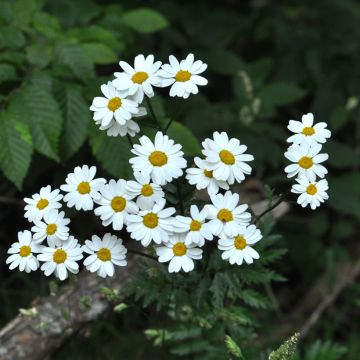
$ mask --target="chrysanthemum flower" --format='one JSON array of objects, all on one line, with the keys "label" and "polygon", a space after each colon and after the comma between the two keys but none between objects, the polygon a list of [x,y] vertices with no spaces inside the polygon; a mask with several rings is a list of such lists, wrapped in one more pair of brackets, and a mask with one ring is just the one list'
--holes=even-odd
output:
[{"label": "chrysanthemum flower", "polygon": [[289,147],[287,152],[285,152],[285,157],[295,164],[288,165],[285,169],[288,179],[297,175],[307,177],[311,181],[315,181],[317,175],[322,178],[328,173],[327,169],[320,164],[328,159],[328,154],[324,153],[319,153],[323,147],[321,145],[316,143],[310,146],[307,142],[304,142],[299,145],[295,144]]},{"label": "chrysanthemum flower", "polygon": [[292,143],[299,144],[305,141],[311,145],[315,143],[325,143],[327,139],[331,137],[331,132],[327,129],[327,124],[324,122],[320,122],[314,125],[314,117],[312,113],[309,113],[302,116],[302,121],[289,120],[288,130],[296,134],[291,136],[287,140],[287,142]]},{"label": "chrysanthemum flower", "polygon": [[227,191],[224,195],[220,194],[212,195],[210,197],[213,205],[208,204],[206,206],[208,213],[208,218],[210,219],[209,226],[213,234],[217,236],[221,235],[223,232],[227,236],[232,236],[236,235],[239,225],[247,225],[251,219],[251,214],[245,211],[249,206],[245,204],[239,205],[239,195]]},{"label": "chrysanthemum flower", "polygon": [[259,255],[257,251],[252,248],[251,246],[258,242],[262,237],[260,230],[255,227],[255,225],[250,225],[246,227],[239,227],[237,233],[233,236],[230,237],[226,236],[221,237],[218,242],[218,248],[223,251],[222,255],[222,259],[228,260],[230,264],[236,264],[241,265],[244,261],[249,264],[253,263],[253,259],[259,259]]},{"label": "chrysanthemum flower", "polygon": [[146,247],[153,241],[157,244],[168,241],[169,233],[173,231],[173,224],[174,220],[172,216],[176,211],[174,207],[164,208],[166,203],[165,198],[155,204],[151,210],[142,210],[137,214],[128,216],[127,230],[130,234],[131,238],[141,242],[142,245]]},{"label": "chrysanthemum flower", "polygon": [[209,194],[217,194],[219,191],[219,187],[225,190],[229,190],[229,185],[226,181],[218,180],[213,176],[213,171],[208,169],[208,165],[206,161],[195,156],[194,161],[197,167],[191,168],[186,169],[186,178],[191,185],[195,185],[198,190],[201,190],[206,188]]},{"label": "chrysanthemum flower", "polygon": [[213,171],[213,176],[219,180],[226,181],[231,185],[236,181],[240,183],[245,179],[245,175],[251,174],[252,169],[246,162],[254,160],[253,155],[245,154],[248,146],[241,145],[239,140],[235,138],[229,139],[226,132],[218,133],[220,132],[214,132],[213,139],[206,139],[202,144],[204,148],[202,151],[206,158],[207,166],[208,170]]},{"label": "chrysanthemum flower", "polygon": [[114,87],[110,81],[108,84],[104,84],[101,86],[101,90],[105,97],[95,97],[91,106],[90,110],[94,112],[93,118],[98,125],[105,127],[109,125],[114,120],[120,125],[125,125],[133,116],[139,112],[138,103],[127,98],[117,90]]},{"label": "chrysanthemum flower", "polygon": [[18,267],[20,271],[24,271],[27,273],[37,270],[39,266],[39,262],[34,254],[41,252],[41,246],[37,244],[33,241],[32,233],[26,229],[24,232],[18,232],[18,242],[13,243],[7,253],[11,255],[6,259],[6,264],[10,264],[8,269],[12,270]]},{"label": "chrysanthemum flower", "polygon": [[141,172],[144,176],[149,175],[155,184],[164,185],[176,178],[180,177],[183,173],[182,169],[186,167],[186,161],[183,156],[184,154],[181,150],[182,146],[180,144],[176,144],[166,135],[161,132],[157,132],[154,143],[146,136],[142,136],[139,140],[141,145],[135,144],[131,151],[137,156],[130,159],[129,161],[132,166],[134,171]]},{"label": "chrysanthemum flower", "polygon": [[41,270],[44,271],[45,276],[49,276],[55,272],[55,276],[61,280],[65,280],[68,276],[68,272],[75,274],[79,273],[79,266],[77,262],[83,258],[82,252],[83,252],[77,240],[73,236],[69,236],[68,239],[59,246],[53,246],[47,247],[43,246],[41,252],[38,256],[38,260],[45,263],[41,266]]},{"label": "chrysanthemum flower", "polygon": [[317,182],[315,181],[310,181],[307,177],[303,176],[296,179],[297,183],[292,186],[291,192],[301,195],[297,198],[297,203],[303,207],[310,205],[311,209],[314,210],[321,205],[324,201],[328,199],[329,197],[327,193],[328,187],[328,183],[326,179],[323,179]]},{"label": "chrysanthemum flower", "polygon": [[168,268],[169,273],[178,272],[182,269],[186,272],[192,271],[194,268],[194,260],[200,260],[202,257],[202,249],[198,248],[195,244],[187,245],[185,243],[185,234],[174,234],[169,237],[169,241],[162,246],[156,248],[156,252],[159,257],[159,262],[170,262]]},{"label": "chrysanthemum flower", "polygon": [[60,186],[60,190],[67,192],[63,199],[67,204],[68,207],[72,207],[75,206],[76,210],[93,210],[94,200],[99,199],[100,195],[99,191],[106,182],[106,180],[102,178],[94,179],[96,172],[96,166],[89,167],[85,164],[84,166],[75,168],[73,173],[68,174],[66,181],[67,184]]},{"label": "chrysanthemum flower", "polygon": [[153,98],[154,94],[152,86],[160,86],[161,81],[157,73],[161,65],[160,61],[154,62],[154,56],[149,54],[146,58],[141,54],[135,57],[134,64],[134,68],[124,61],[120,61],[120,65],[124,72],[115,72],[114,74],[117,79],[113,80],[113,85],[126,96],[132,96],[137,103],[141,103],[145,95]]},{"label": "chrysanthemum flower", "polygon": [[160,202],[164,197],[164,193],[162,189],[159,185],[155,184],[150,181],[150,175],[143,175],[139,172],[135,172],[134,175],[136,181],[131,181],[133,180],[127,182],[127,187],[128,193],[132,195],[133,197],[137,197],[136,204],[143,210],[151,209],[154,205],[156,203]]},{"label": "chrysanthemum flower", "polygon": [[185,237],[185,245],[195,244],[201,247],[203,246],[206,240],[213,240],[213,235],[208,223],[205,222],[207,215],[207,209],[203,208],[200,212],[196,205],[192,205],[190,208],[190,217],[180,216],[176,216],[174,223],[174,231],[176,232],[183,233]]},{"label": "chrysanthemum flower", "polygon": [[91,272],[96,272],[101,277],[113,276],[115,271],[114,265],[119,266],[127,266],[126,256],[127,250],[122,243],[122,239],[118,238],[114,235],[108,233],[103,236],[103,240],[94,234],[90,240],[86,240],[82,248],[84,252],[90,254],[84,261],[84,266]]},{"label": "chrysanthemum flower", "polygon": [[162,79],[162,86],[164,87],[172,85],[170,89],[170,96],[173,97],[177,96],[179,97],[188,98],[192,94],[198,94],[198,86],[203,86],[208,84],[207,79],[199,75],[207,69],[207,65],[200,60],[194,61],[194,55],[190,53],[186,58],[180,62],[172,55],[169,56],[169,60],[170,64],[164,64],[158,74]]},{"label": "chrysanthemum flower", "polygon": [[107,226],[111,224],[114,230],[121,230],[129,213],[136,213],[138,209],[137,205],[131,200],[135,196],[128,194],[126,187],[126,181],[121,179],[117,181],[111,179],[108,184],[103,186],[100,191],[101,197],[95,202],[100,205],[100,206],[95,209],[95,214],[101,218],[103,226]]},{"label": "chrysanthemum flower", "polygon": [[39,193],[32,195],[32,198],[24,198],[24,200],[27,204],[25,207],[25,213],[24,217],[28,219],[28,221],[32,222],[35,220],[40,220],[43,218],[44,214],[48,212],[53,209],[59,209],[63,205],[59,202],[63,197],[60,193],[60,189],[55,189],[52,191],[50,185],[41,188]]},{"label": "chrysanthemum flower", "polygon": [[35,243],[41,243],[45,238],[51,246],[55,244],[59,244],[63,241],[67,240],[69,236],[69,227],[67,226],[70,222],[70,219],[64,217],[65,215],[64,211],[59,212],[56,210],[52,210],[45,214],[43,220],[38,220],[34,221],[34,225],[31,229],[34,233],[33,238]]}]

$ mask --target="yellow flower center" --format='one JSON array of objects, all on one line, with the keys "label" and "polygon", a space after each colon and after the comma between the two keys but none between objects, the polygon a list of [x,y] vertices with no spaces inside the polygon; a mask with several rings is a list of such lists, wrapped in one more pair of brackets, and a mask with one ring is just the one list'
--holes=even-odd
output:
[{"label": "yellow flower center", "polygon": [[57,225],[55,224],[48,224],[46,228],[46,231],[47,235],[54,235],[57,230]]},{"label": "yellow flower center", "polygon": [[302,131],[303,134],[307,136],[310,136],[314,134],[315,132],[314,128],[312,127],[304,127]]},{"label": "yellow flower center", "polygon": [[173,246],[173,252],[175,256],[182,256],[186,254],[187,249],[185,244],[181,242],[179,242],[174,245]]},{"label": "yellow flower center", "polygon": [[243,250],[247,245],[247,243],[244,237],[240,235],[238,236],[236,236],[234,240],[234,244],[235,248],[239,250]]},{"label": "yellow flower center", "polygon": [[90,184],[87,182],[82,182],[78,185],[77,189],[80,194],[87,194],[89,193],[91,189],[90,188]]},{"label": "yellow flower center", "polygon": [[111,204],[112,209],[116,212],[120,212],[123,211],[126,206],[126,199],[122,197],[118,196],[117,196],[112,199]]},{"label": "yellow flower center", "polygon": [[101,248],[101,249],[97,251],[97,255],[98,259],[105,262],[106,261],[110,261],[111,259],[111,253],[109,249],[105,248]]},{"label": "yellow flower center", "polygon": [[313,162],[312,158],[305,156],[301,158],[298,162],[299,166],[304,169],[308,169],[312,167],[313,166]]},{"label": "yellow flower center", "polygon": [[150,184],[146,184],[142,186],[141,193],[142,195],[147,197],[153,195],[154,192],[152,186]]},{"label": "yellow flower center", "polygon": [[190,231],[198,231],[200,230],[202,226],[200,222],[196,220],[192,220],[192,221],[190,225]]},{"label": "yellow flower center", "polygon": [[67,257],[67,253],[62,249],[58,249],[54,252],[53,257],[53,261],[58,264],[64,263]]},{"label": "yellow flower center", "polygon": [[220,221],[228,222],[233,220],[233,217],[232,212],[227,209],[222,209],[218,212],[217,217]]},{"label": "yellow flower center", "polygon": [[204,170],[204,175],[209,178],[212,178],[213,176],[213,171],[209,170]]},{"label": "yellow flower center", "polygon": [[168,163],[168,159],[167,155],[163,152],[159,151],[153,151],[149,156],[149,160],[152,165],[160,167]]},{"label": "yellow flower center", "polygon": [[228,165],[233,165],[235,162],[235,158],[233,154],[229,151],[227,150],[223,150],[221,151],[220,151],[219,155],[222,162]]},{"label": "yellow flower center", "polygon": [[113,112],[114,112],[122,106],[122,102],[120,98],[118,97],[114,97],[108,101],[108,109]]},{"label": "yellow flower center", "polygon": [[19,250],[19,255],[22,257],[26,257],[30,255],[31,253],[31,248],[29,246],[23,245],[25,246],[21,246]]},{"label": "yellow flower center", "polygon": [[317,192],[317,187],[313,184],[309,184],[306,189],[307,194],[311,195],[315,195]]},{"label": "yellow flower center", "polygon": [[191,77],[192,75],[189,71],[185,70],[182,70],[178,71],[175,78],[177,82],[184,82],[188,81]]},{"label": "yellow flower center", "polygon": [[43,199],[43,198],[39,200],[36,206],[39,210],[42,210],[48,206],[49,202],[47,199]]},{"label": "yellow flower center", "polygon": [[152,229],[158,226],[158,216],[156,214],[149,212],[151,213],[146,214],[143,219],[143,224],[147,227]]},{"label": "yellow flower center", "polygon": [[146,80],[147,80],[149,76],[148,75],[146,72],[137,72],[132,76],[132,80],[134,83],[141,84]]}]

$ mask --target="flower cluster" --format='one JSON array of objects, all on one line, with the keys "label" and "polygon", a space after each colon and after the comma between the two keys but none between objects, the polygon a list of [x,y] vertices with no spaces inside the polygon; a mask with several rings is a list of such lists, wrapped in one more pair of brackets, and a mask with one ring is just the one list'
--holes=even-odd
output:
[{"label": "flower cluster", "polygon": [[95,123],[100,126],[100,130],[106,130],[108,136],[134,136],[141,130],[134,118],[146,115],[147,113],[145,108],[140,106],[143,101],[145,96],[149,98],[154,97],[154,92],[153,87],[166,87],[171,86],[170,91],[170,96],[187,98],[192,94],[198,94],[198,86],[207,85],[207,80],[203,77],[199,75],[206,70],[207,65],[200,60],[195,60],[193,54],[189,54],[184,60],[178,61],[173,55],[169,56],[169,64],[164,64],[160,61],[155,61],[154,56],[152,55],[145,56],[141,54],[135,57],[134,62],[134,67],[124,61],[120,61],[120,66],[123,71],[114,73],[115,79],[101,86],[101,91],[104,97],[95,97],[91,106],[90,110],[94,112],[93,117]]},{"label": "flower cluster", "polygon": [[328,159],[328,154],[321,152],[322,146],[327,140],[331,136],[331,132],[327,128],[327,124],[323,122],[314,124],[314,117],[312,112],[302,116],[302,121],[289,120],[288,129],[295,134],[291,136],[286,141],[292,144],[285,153],[285,157],[293,163],[285,168],[288,178],[295,177],[297,183],[292,186],[291,192],[299,194],[297,201],[302,207],[310,206],[313,211],[322,204],[321,203],[328,199],[328,182],[324,177],[329,171],[321,164]]},{"label": "flower cluster", "polygon": [[[33,225],[30,231],[18,232],[18,242],[10,246],[8,262],[11,270],[17,267],[22,271],[30,272],[38,269],[42,262],[41,269],[47,277],[54,273],[61,280],[66,279],[69,272],[75,274],[79,271],[79,262],[85,256],[83,264],[86,269],[103,277],[112,276],[116,266],[126,266],[126,250],[121,239],[108,232],[102,239],[95,235],[81,245],[71,233],[69,227],[70,221],[61,210],[62,206],[61,201],[65,202],[69,208],[73,207],[77,210],[92,211],[99,217],[104,227],[111,226],[114,231],[126,229],[132,240],[140,242],[143,247],[155,247],[159,262],[169,262],[168,268],[169,272],[190,271],[194,269],[194,260],[201,260],[205,243],[218,238],[217,246],[222,252],[222,258],[233,264],[251,263],[260,256],[251,246],[262,238],[259,228],[250,224],[251,216],[247,211],[248,205],[239,203],[239,195],[229,191],[230,185],[241,182],[252,169],[247,163],[253,159],[252,155],[246,153],[247,147],[234,138],[229,139],[228,134],[215,132],[212,139],[206,139],[203,143],[203,159],[195,158],[195,167],[186,168],[186,179],[198,189],[204,189],[208,191],[211,202],[201,209],[193,204],[185,214],[177,213],[175,208],[167,206],[164,186],[183,175],[187,164],[181,146],[161,132],[157,132],[154,141],[143,135],[131,150],[134,155],[130,160],[134,176],[134,180],[112,179],[108,181],[102,178],[96,178],[96,168],[87,166],[77,167],[65,178],[65,184],[54,190],[49,186],[43,188],[30,199],[26,199],[25,216]],[[227,190],[221,194],[220,189]]]}]

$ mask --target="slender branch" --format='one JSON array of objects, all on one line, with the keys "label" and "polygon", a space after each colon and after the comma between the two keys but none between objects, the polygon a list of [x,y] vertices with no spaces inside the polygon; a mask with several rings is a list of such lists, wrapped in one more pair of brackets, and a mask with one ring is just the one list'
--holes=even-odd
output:
[{"label": "slender branch", "polygon": [[148,106],[150,113],[150,114],[154,121],[157,125],[157,128],[161,131],[163,131],[162,127],[160,123],[157,118],[152,106],[150,99],[147,97],[145,97],[147,106]]},{"label": "slender branch", "polygon": [[144,253],[140,251],[128,249],[128,253],[132,253],[133,254],[138,255],[149,258],[157,262],[158,262],[158,259],[155,257],[151,255]]},{"label": "slender branch", "polygon": [[266,215],[266,214],[270,212],[278,206],[286,199],[287,193],[280,195],[277,201],[272,205],[265,210],[257,216],[255,218],[253,222],[257,224],[258,224],[262,217]]},{"label": "slender branch", "polygon": [[130,135],[128,134],[126,135],[131,146],[132,148],[133,146],[133,142]]},{"label": "slender branch", "polygon": [[171,118],[167,124],[164,129],[164,133],[166,134],[168,130],[174,119],[172,117],[172,120]]}]

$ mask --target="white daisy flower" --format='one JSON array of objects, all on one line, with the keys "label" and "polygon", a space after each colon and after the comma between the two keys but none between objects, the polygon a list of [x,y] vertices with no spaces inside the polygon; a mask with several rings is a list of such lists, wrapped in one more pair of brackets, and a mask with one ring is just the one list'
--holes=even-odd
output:
[{"label": "white daisy flower", "polygon": [[90,254],[84,261],[84,267],[91,272],[96,272],[101,277],[113,276],[115,272],[114,265],[119,266],[127,266],[126,256],[127,250],[122,243],[122,239],[108,233],[103,236],[103,240],[94,234],[90,240],[86,240],[82,248],[84,252]]},{"label": "white daisy flower", "polygon": [[186,169],[186,178],[191,185],[195,185],[198,190],[201,190],[206,188],[209,194],[217,194],[219,191],[219,187],[225,190],[229,190],[229,185],[226,181],[218,180],[213,176],[213,171],[208,169],[208,165],[206,161],[195,156],[194,161],[197,167],[191,168]]},{"label": "white daisy flower", "polygon": [[303,207],[310,205],[311,209],[314,210],[321,205],[324,201],[328,199],[329,197],[327,193],[328,187],[328,183],[326,179],[323,179],[317,182],[315,181],[310,181],[307,177],[303,176],[296,179],[297,183],[292,186],[291,192],[301,195],[297,198],[297,203]]},{"label": "white daisy flower", "polygon": [[169,241],[162,246],[156,248],[156,252],[159,257],[159,262],[170,262],[168,268],[169,273],[178,272],[182,269],[186,272],[192,271],[194,268],[194,260],[200,260],[202,257],[202,249],[198,248],[195,244],[187,245],[185,243],[185,234],[174,234],[169,237]]},{"label": "white daisy flower", "polygon": [[187,163],[183,156],[184,154],[181,150],[182,146],[180,144],[176,144],[166,135],[161,132],[157,132],[154,143],[146,136],[142,136],[139,140],[141,145],[135,144],[131,151],[137,156],[130,159],[129,161],[132,166],[134,171],[141,172],[144,176],[149,175],[154,183],[160,185],[164,185],[176,178],[180,177],[183,173],[182,169],[186,167]]},{"label": "white daisy flower", "polygon": [[310,145],[316,143],[325,143],[327,139],[331,137],[331,132],[327,129],[327,124],[324,122],[320,122],[314,125],[314,117],[312,113],[309,113],[302,116],[302,121],[289,120],[288,130],[296,134],[291,136],[287,139],[287,142],[292,143],[299,144],[303,142],[303,141],[307,141]]},{"label": "white daisy flower", "polygon": [[245,175],[251,174],[252,169],[246,162],[254,160],[253,155],[245,154],[248,146],[241,145],[239,140],[235,138],[229,139],[226,132],[218,133],[220,132],[214,132],[213,139],[206,139],[202,144],[204,148],[202,152],[205,155],[208,169],[213,171],[213,175],[217,180],[227,181],[231,186],[236,180],[239,184],[245,179]]},{"label": "white daisy flower", "polygon": [[86,164],[81,167],[79,166],[75,168],[73,173],[68,174],[66,181],[67,184],[60,186],[60,190],[67,192],[63,199],[67,204],[68,207],[72,207],[75,206],[76,210],[93,210],[93,200],[99,199],[100,195],[99,191],[106,182],[106,180],[102,178],[94,179],[96,172],[96,168],[97,167],[93,166],[89,168]]},{"label": "white daisy flower", "polygon": [[52,191],[50,185],[41,188],[39,193],[32,195],[32,198],[24,198],[24,200],[27,204],[25,207],[25,213],[24,217],[28,219],[28,221],[32,222],[35,220],[40,220],[43,218],[44,214],[48,212],[53,209],[59,209],[63,205],[59,202],[63,197],[60,193],[60,189],[55,189]]},{"label": "white daisy flower", "polygon": [[218,242],[218,248],[223,251],[221,256],[223,260],[228,260],[230,264],[234,264],[241,265],[244,261],[248,264],[253,263],[253,259],[259,259],[259,253],[250,246],[253,245],[263,238],[259,229],[257,229],[255,225],[250,225],[246,227],[243,226],[239,227],[237,233],[233,236],[230,237],[226,236],[221,237]]},{"label": "white daisy flower", "polygon": [[[125,137],[123,136],[129,135],[133,137],[138,133],[140,132],[140,128],[137,122],[131,119],[127,121],[124,125],[120,125],[115,119],[112,119],[110,123],[106,126],[102,126],[101,124],[102,120],[100,119],[95,121],[96,125],[100,125],[99,129],[105,131],[106,129],[108,137],[109,136],[116,137],[116,136],[120,136]],[[139,107],[139,111],[137,114],[133,114],[133,118],[138,117],[144,116],[148,113],[144,107]]]},{"label": "white daisy flower", "polygon": [[120,65],[124,72],[115,72],[114,74],[117,79],[113,80],[113,85],[120,91],[127,96],[132,96],[137,103],[141,103],[145,95],[153,98],[154,94],[152,86],[160,86],[161,81],[157,73],[161,65],[160,61],[154,62],[154,56],[149,54],[146,58],[141,54],[135,57],[134,64],[134,68],[124,61],[120,61]]},{"label": "white daisy flower", "polygon": [[100,206],[95,209],[95,214],[101,218],[103,227],[112,224],[113,230],[121,230],[126,223],[126,219],[129,213],[134,213],[138,212],[138,206],[131,200],[134,196],[127,193],[125,180],[121,179],[117,181],[111,179],[108,184],[103,186],[101,190],[101,197],[95,201]]},{"label": "white daisy flower", "polygon": [[210,197],[213,205],[208,204],[206,206],[208,213],[208,218],[210,219],[209,226],[213,234],[217,236],[221,235],[224,232],[226,236],[235,236],[239,225],[247,225],[251,219],[250,213],[244,211],[249,207],[246,204],[238,205],[239,201],[239,195],[228,191],[224,195],[220,194],[212,195]]},{"label": "white daisy flower", "polygon": [[166,203],[165,198],[158,202],[160,203],[155,203],[152,209],[140,211],[137,215],[128,215],[127,231],[130,233],[131,238],[141,242],[144,247],[148,246],[153,241],[157,244],[168,241],[169,234],[168,233],[173,231],[173,226],[174,218],[171,217],[176,211],[174,207],[164,208]]},{"label": "white daisy flower", "polygon": [[288,165],[285,169],[288,178],[296,176],[305,176],[311,181],[315,181],[317,175],[322,178],[328,173],[327,169],[320,164],[328,159],[328,154],[324,153],[319,153],[323,147],[319,144],[315,143],[312,145],[310,145],[306,142],[302,142],[304,143],[291,145],[285,153],[286,158],[295,164]]},{"label": "white daisy flower", "polygon": [[83,258],[82,249],[78,242],[73,236],[69,236],[68,239],[59,246],[42,247],[41,254],[38,255],[38,260],[45,263],[41,266],[41,270],[44,271],[45,276],[49,276],[55,272],[55,276],[61,280],[65,280],[68,276],[68,272],[75,274],[79,273],[79,266],[77,262]]},{"label": "white daisy flower", "polygon": [[195,204],[190,207],[190,217],[176,216],[176,220],[174,222],[174,231],[177,232],[184,233],[185,237],[185,245],[195,244],[201,247],[203,246],[206,240],[212,240],[213,236],[209,224],[205,222],[207,215],[207,209],[203,208],[201,212]]},{"label": "white daisy flower", "polygon": [[94,112],[93,118],[96,124],[106,128],[114,120],[120,125],[125,125],[133,116],[139,112],[138,103],[134,101],[127,98],[117,90],[114,87],[110,81],[108,84],[104,84],[101,86],[101,90],[105,97],[95,97],[91,106],[90,110]]},{"label": "white daisy flower", "polygon": [[173,55],[169,56],[169,60],[170,64],[164,64],[158,74],[162,79],[162,86],[164,87],[172,85],[170,91],[170,96],[173,97],[177,96],[179,97],[188,98],[192,94],[198,94],[198,86],[203,86],[208,84],[207,79],[199,75],[207,69],[207,65],[200,60],[194,61],[194,55],[190,53],[186,58],[180,62]]},{"label": "white daisy flower", "polygon": [[41,246],[37,244],[33,241],[32,233],[26,229],[24,232],[18,232],[18,242],[13,243],[7,253],[11,255],[6,259],[6,264],[10,264],[8,269],[12,270],[19,266],[19,271],[24,271],[27,273],[37,270],[39,266],[39,263],[36,257],[35,253],[39,253],[41,250]]},{"label": "white daisy flower", "polygon": [[134,172],[134,176],[137,181],[127,181],[127,187],[128,193],[132,195],[133,197],[137,197],[136,202],[140,209],[144,210],[149,209],[153,207],[155,203],[159,203],[164,197],[164,193],[162,189],[159,185],[150,182],[150,175],[143,175],[139,172]]},{"label": "white daisy flower", "polygon": [[67,226],[70,222],[70,219],[64,217],[65,215],[64,211],[59,212],[56,210],[52,210],[45,214],[43,220],[38,220],[34,221],[34,225],[31,229],[34,233],[33,238],[35,243],[40,243],[47,238],[48,242],[52,246],[68,239],[69,235],[69,227]]}]

